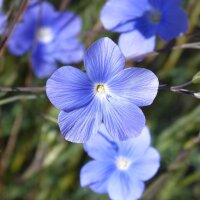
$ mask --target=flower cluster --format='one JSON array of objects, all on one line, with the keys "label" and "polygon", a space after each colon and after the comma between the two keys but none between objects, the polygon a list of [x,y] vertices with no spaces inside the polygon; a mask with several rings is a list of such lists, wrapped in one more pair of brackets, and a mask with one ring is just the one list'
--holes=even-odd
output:
[{"label": "flower cluster", "polygon": [[156,149],[150,147],[150,134],[148,128],[146,127],[143,129],[141,135],[136,138],[131,139],[127,141],[121,142],[119,141],[117,142],[112,139],[103,125],[102,126],[98,135],[90,139],[84,146],[85,149],[89,156],[91,156],[94,160],[89,162],[82,168],[80,176],[81,184],[83,186],[88,186],[94,191],[101,194],[107,192],[112,200],[135,200],[141,197],[144,190],[144,181],[146,181],[153,177],[159,168],[160,162],[159,154]]},{"label": "flower cluster", "polygon": [[35,75],[39,78],[49,77],[56,69],[57,65],[56,60],[66,64],[79,62],[83,59],[84,47],[77,37],[80,32],[81,28],[81,20],[78,16],[71,12],[63,12],[55,11],[52,5],[46,2],[42,2],[37,4],[35,2],[37,1],[31,1],[31,3],[24,15],[21,23],[17,24],[8,44],[9,51],[13,54],[19,56],[24,54],[29,51],[31,52],[31,62]]},{"label": "flower cluster", "polygon": [[[105,28],[109,30],[114,32],[118,32],[122,33],[119,38],[119,45],[121,49],[125,56],[130,57],[128,56],[139,55],[144,53],[151,52],[155,47],[156,34],[158,35],[163,39],[167,41],[179,36],[183,33],[187,31],[188,27],[187,16],[185,12],[180,8],[180,4],[183,0],[118,0],[109,0],[104,7],[101,13],[101,20]],[[140,48],[137,47],[140,46]]]}]

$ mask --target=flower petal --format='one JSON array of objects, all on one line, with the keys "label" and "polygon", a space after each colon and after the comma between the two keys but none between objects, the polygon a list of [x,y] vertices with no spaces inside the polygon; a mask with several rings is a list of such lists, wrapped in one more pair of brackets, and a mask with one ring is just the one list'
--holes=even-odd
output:
[{"label": "flower petal", "polygon": [[98,193],[106,193],[107,189],[107,183],[109,178],[114,171],[115,170],[115,166],[112,163],[108,162],[91,161],[82,167],[80,174],[80,182],[82,187],[88,186],[91,187],[92,190]]},{"label": "flower petal", "polygon": [[39,43],[35,46],[36,47],[32,49],[31,60],[32,67],[35,74],[38,78],[43,78],[48,77],[57,69],[57,65],[54,58],[53,57],[51,52],[51,48],[50,45],[43,45]]},{"label": "flower petal", "polygon": [[96,134],[99,129],[102,118],[99,111],[99,107],[98,102],[97,102],[93,100],[91,103],[86,106],[79,109],[77,109],[67,113],[68,112],[61,111],[58,118],[58,123],[62,134],[66,140],[77,143],[83,143],[89,140],[89,139],[92,134]]},{"label": "flower petal", "polygon": [[55,50],[53,55],[56,60],[58,60],[63,63],[67,64],[72,63],[76,63],[81,61],[82,59],[83,61],[84,51],[84,46],[78,39],[74,38],[73,38],[62,40],[62,42],[61,43],[59,38],[58,38],[55,43]]},{"label": "flower petal", "polygon": [[115,141],[116,140],[124,140],[128,139],[132,137],[138,136],[141,132],[145,124],[145,118],[142,111],[141,112],[140,108],[129,102],[121,100],[117,100],[111,97],[106,101],[102,103],[104,103],[103,108],[103,122],[105,125],[109,133]]},{"label": "flower petal", "polygon": [[117,153],[116,149],[116,145],[112,140],[110,137],[110,136],[106,129],[104,124],[102,124],[98,133],[92,136],[91,137],[88,142],[85,143],[84,146],[85,151],[87,152],[89,156],[97,160],[102,161],[111,161],[115,159]]},{"label": "flower petal", "polygon": [[183,9],[182,9],[179,7],[172,5],[174,6],[170,6],[167,10],[166,8],[165,10],[162,15],[163,15],[160,23],[158,26],[158,35],[163,39],[167,41],[179,36],[188,30],[188,19],[186,14]]},{"label": "flower petal", "polygon": [[114,172],[116,173],[113,173],[108,182],[108,193],[111,199],[116,200],[136,200],[141,197],[142,194],[144,190],[144,183],[140,181],[139,181],[133,177],[128,175],[128,174],[118,171]]},{"label": "flower petal", "polygon": [[138,56],[143,54],[148,53],[153,51],[155,47],[155,35],[151,36],[152,37],[147,38],[141,33],[137,30],[121,34],[119,38],[119,46],[122,52],[125,56],[125,57],[129,57]]},{"label": "flower petal", "polygon": [[111,39],[107,38],[103,38],[98,40],[94,43],[92,45],[87,51],[85,55],[84,62],[86,69],[88,75],[91,80],[98,83],[102,83],[106,82],[109,78],[113,76],[123,69],[125,64],[125,59],[121,52],[119,48]]},{"label": "flower petal", "polygon": [[144,13],[144,11],[148,9],[148,0],[139,0],[141,1],[133,0],[109,0],[107,2],[102,10],[101,15],[100,17],[103,24],[106,29],[117,32],[125,32],[132,31],[134,27],[134,19],[140,16]]},{"label": "flower petal", "polygon": [[53,25],[54,29],[55,29],[57,34],[57,38],[62,39],[70,39],[79,34],[81,30],[82,24],[81,18],[77,15],[76,15],[72,12],[57,12],[57,16],[55,17],[53,21],[54,21],[52,25]]},{"label": "flower petal", "polygon": [[143,154],[145,155],[141,155],[140,159],[134,163],[132,165],[129,170],[129,174],[132,175],[134,175],[138,179],[142,181],[146,181],[153,177],[156,173],[157,172],[160,165],[160,158],[159,154],[157,150],[151,147]]},{"label": "flower petal", "polygon": [[89,79],[88,79],[87,75],[80,70],[70,66],[64,66],[66,67],[59,68],[48,80],[46,85],[46,89],[47,95],[50,100],[54,106],[56,106],[58,109],[63,110],[67,112],[81,107],[87,104],[92,100],[93,96],[93,89]]},{"label": "flower petal", "polygon": [[107,84],[113,96],[116,94],[116,97],[120,97],[127,101],[131,102],[141,107],[141,106],[145,106],[150,105],[153,101],[157,94],[159,84],[158,79],[154,73],[144,68],[127,68],[119,73],[108,82]]},{"label": "flower petal", "polygon": [[138,137],[127,140],[122,142],[118,142],[119,149],[118,150],[120,156],[123,156],[128,158],[133,162],[137,162],[145,153],[149,147],[151,142],[150,132],[148,128],[148,127],[145,126],[142,131],[140,135]]}]

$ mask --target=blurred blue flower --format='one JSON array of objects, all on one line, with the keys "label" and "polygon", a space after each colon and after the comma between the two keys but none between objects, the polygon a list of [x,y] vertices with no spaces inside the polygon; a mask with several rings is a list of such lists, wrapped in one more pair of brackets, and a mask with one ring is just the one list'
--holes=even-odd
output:
[{"label": "blurred blue flower", "polygon": [[5,29],[6,21],[6,15],[2,12],[3,0],[0,0],[0,34],[2,34]]},{"label": "blurred blue flower", "polygon": [[150,145],[150,136],[149,129],[146,127],[143,129],[141,135],[136,138],[131,139],[127,141],[119,142],[121,141],[115,142],[111,139],[104,126],[102,126],[101,129],[96,137],[92,137],[84,146],[85,149],[89,156],[93,158],[94,160],[87,163],[81,170],[80,176],[81,186],[89,186],[94,192],[102,194],[107,192],[112,200],[135,200],[141,197],[145,187],[144,182],[148,180],[154,176],[158,170],[160,163],[160,158],[159,154],[156,149],[152,148]]},{"label": "blurred blue flower", "polygon": [[183,33],[187,31],[188,27],[188,21],[187,16],[183,9],[179,6],[182,0],[118,0],[109,0],[105,5],[101,13],[101,20],[105,28],[109,30],[114,32],[118,32],[122,33],[119,38],[119,45],[122,51],[126,57],[135,55],[139,55],[145,53],[150,52],[154,50],[155,46],[156,35],[159,35],[163,40],[168,41],[174,38],[179,36]]},{"label": "blurred blue flower", "polygon": [[58,121],[61,131],[66,140],[74,142],[86,142],[92,134],[96,134],[98,132],[100,124],[103,122],[108,130],[113,139],[125,140],[139,134],[144,126],[145,122],[145,118],[140,108],[138,107],[149,105],[152,103],[157,93],[159,83],[157,77],[149,70],[141,68],[129,68],[123,69],[125,64],[125,58],[116,44],[108,38],[102,38],[97,41],[89,48],[84,57],[84,62],[87,73],[87,75],[80,70],[70,66],[66,66],[59,69],[47,80],[46,89],[47,95],[53,105],[62,110],[59,116]]},{"label": "blurred blue flower", "polygon": [[35,75],[40,78],[48,77],[54,72],[57,67],[57,61],[64,63],[71,63],[80,62],[83,57],[84,49],[83,45],[79,40],[77,36],[80,32],[81,28],[81,20],[78,16],[73,13],[69,12],[61,12],[55,11],[51,4],[44,2],[34,6],[30,6],[25,13],[23,18],[21,22],[16,27],[9,42],[8,47],[11,53],[18,56],[25,54],[26,52],[31,51],[31,62]]}]

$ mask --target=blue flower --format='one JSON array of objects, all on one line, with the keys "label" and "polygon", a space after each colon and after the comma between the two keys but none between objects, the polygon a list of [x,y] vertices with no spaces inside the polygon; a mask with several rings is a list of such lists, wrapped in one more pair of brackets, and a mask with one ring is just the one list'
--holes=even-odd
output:
[{"label": "blue flower", "polygon": [[84,146],[85,149],[89,156],[93,158],[94,160],[87,163],[81,170],[80,176],[81,186],[89,186],[94,192],[102,194],[107,192],[112,200],[135,200],[141,197],[145,187],[143,182],[148,180],[154,176],[158,170],[160,163],[160,158],[159,154],[156,149],[152,148],[150,145],[150,136],[149,129],[146,127],[143,129],[141,135],[136,138],[131,139],[127,141],[121,141],[115,142],[111,139],[104,126],[102,126],[100,132],[96,137],[92,137]]},{"label": "blue flower", "polygon": [[109,0],[105,5],[101,13],[101,20],[105,28],[114,32],[118,32],[122,33],[119,39],[119,45],[121,49],[125,56],[129,56],[138,55],[149,52],[153,51],[155,45],[156,35],[159,35],[163,40],[168,41],[179,36],[183,33],[187,31],[188,27],[188,23],[187,16],[183,9],[181,9],[180,4],[182,0],[117,0]]},{"label": "blue flower", "polygon": [[74,142],[86,142],[92,134],[96,136],[100,125],[103,121],[111,136],[115,139],[125,140],[131,137],[136,136],[140,133],[145,123],[145,118],[139,106],[143,106],[150,105],[153,101],[157,93],[159,83],[157,77],[150,70],[139,68],[129,68],[123,69],[125,64],[125,58],[116,44],[108,38],[102,38],[97,41],[89,48],[84,57],[84,62],[87,74],[76,68],[70,66],[66,66],[59,69],[47,80],[46,89],[47,95],[54,106],[61,110],[58,120],[61,132],[65,139]]},{"label": "blue flower", "polygon": [[76,15],[70,12],[61,12],[55,11],[53,7],[48,2],[44,2],[33,6],[29,6],[20,24],[17,25],[11,38],[9,42],[8,47],[11,53],[18,56],[22,55],[31,50],[31,62],[35,75],[40,78],[48,77],[56,70],[57,66],[57,61],[64,63],[80,62],[83,58],[84,48],[82,44],[76,36],[80,33],[81,27],[81,19]]}]

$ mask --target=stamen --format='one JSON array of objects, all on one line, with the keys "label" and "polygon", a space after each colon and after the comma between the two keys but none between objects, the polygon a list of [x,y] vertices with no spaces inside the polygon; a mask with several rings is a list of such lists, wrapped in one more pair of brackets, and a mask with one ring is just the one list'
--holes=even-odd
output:
[{"label": "stamen", "polygon": [[47,43],[51,42],[53,39],[53,33],[51,29],[47,27],[42,27],[38,29],[36,34],[37,36],[37,38],[40,42]]},{"label": "stamen", "polygon": [[118,157],[116,161],[116,165],[119,170],[127,170],[130,166],[131,162],[128,158],[122,157]]}]

